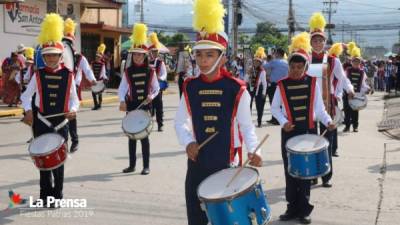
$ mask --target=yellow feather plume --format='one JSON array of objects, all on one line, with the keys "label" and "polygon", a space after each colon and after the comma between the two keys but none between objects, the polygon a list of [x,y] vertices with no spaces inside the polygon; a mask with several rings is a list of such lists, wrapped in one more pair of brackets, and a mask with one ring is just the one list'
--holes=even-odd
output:
[{"label": "yellow feather plume", "polygon": [[102,45],[101,43],[97,49],[97,53],[104,54],[105,49],[106,51],[106,46],[103,42]]},{"label": "yellow feather plume", "polygon": [[266,57],[265,49],[262,47],[258,47],[258,48],[255,53],[254,57],[257,58],[258,58],[262,59]]},{"label": "yellow feather plume", "polygon": [[75,34],[75,30],[76,24],[72,19],[68,18],[64,21],[64,35],[69,35],[73,36]]},{"label": "yellow feather plume", "polygon": [[160,47],[160,43],[158,38],[157,33],[154,32],[150,34],[149,38],[152,45],[154,45],[158,50]]},{"label": "yellow feather plume", "polygon": [[226,12],[220,0],[195,0],[193,7],[194,12],[193,19],[193,28],[199,32],[203,31],[212,34],[220,32],[224,30],[224,22],[223,18]]},{"label": "yellow feather plume", "polygon": [[63,20],[59,14],[53,13],[51,13],[46,15],[41,25],[41,29],[40,33],[38,37],[38,43],[43,45],[43,44],[51,42],[58,42],[62,41],[64,24]]},{"label": "yellow feather plume", "polygon": [[352,49],[351,53],[351,57],[356,58],[361,58],[361,49],[357,47],[354,47],[354,49]]},{"label": "yellow feather plume", "polygon": [[27,47],[25,50],[24,54],[27,59],[33,59],[34,57],[34,52],[35,52],[34,48],[30,47]]},{"label": "yellow feather plume", "polygon": [[336,43],[334,44],[333,44],[331,48],[329,50],[329,55],[332,56],[338,57],[342,54],[343,50],[343,48],[342,43]]},{"label": "yellow feather plume", "polygon": [[309,21],[310,31],[312,32],[316,30],[324,31],[326,25],[326,21],[322,13],[318,12],[312,15]]},{"label": "yellow feather plume", "polygon": [[354,42],[349,42],[347,45],[347,52],[350,56],[352,51],[356,46],[356,43]]},{"label": "yellow feather plume", "polygon": [[132,33],[132,34],[130,37],[132,44],[133,47],[138,46],[145,45],[147,42],[147,31],[148,29],[146,25],[142,23],[136,23],[133,28]]},{"label": "yellow feather plume", "polygon": [[298,34],[292,38],[291,43],[291,44],[289,47],[289,52],[292,53],[295,51],[302,50],[303,50],[308,53],[311,51],[310,38],[310,37],[309,33],[305,32],[301,32],[303,33]]}]

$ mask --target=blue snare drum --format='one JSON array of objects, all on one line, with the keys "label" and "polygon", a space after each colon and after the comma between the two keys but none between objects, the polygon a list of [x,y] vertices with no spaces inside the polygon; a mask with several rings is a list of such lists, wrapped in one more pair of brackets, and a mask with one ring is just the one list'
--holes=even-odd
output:
[{"label": "blue snare drum", "polygon": [[219,171],[206,178],[199,186],[198,191],[198,196],[202,203],[202,209],[206,212],[209,222],[213,225],[264,225],[268,223],[271,217],[269,206],[259,180],[259,175],[257,170],[246,167],[241,172],[237,178],[233,181],[229,187],[225,187],[239,168],[231,168]]},{"label": "blue snare drum", "polygon": [[292,176],[296,178],[303,179],[312,179],[326,175],[331,169],[329,161],[328,150],[329,142],[323,137],[313,134],[306,134],[293,137],[288,140],[286,146],[288,161],[288,173]]}]

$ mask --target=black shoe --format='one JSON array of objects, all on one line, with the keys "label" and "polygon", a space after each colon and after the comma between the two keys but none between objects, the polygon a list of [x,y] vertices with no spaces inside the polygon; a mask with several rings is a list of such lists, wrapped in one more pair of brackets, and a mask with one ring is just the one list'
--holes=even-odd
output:
[{"label": "black shoe", "polygon": [[358,132],[358,128],[353,128],[353,132]]},{"label": "black shoe", "polygon": [[124,171],[121,172],[126,173],[130,173],[135,171],[135,168],[133,167],[128,167],[122,170]]},{"label": "black shoe", "polygon": [[350,128],[349,127],[345,127],[343,130],[343,132],[349,132],[350,130]]},{"label": "black shoe", "polygon": [[311,224],[311,217],[309,216],[303,216],[305,217],[301,216],[303,217],[299,217],[299,222],[302,224]]},{"label": "black shoe", "polygon": [[143,175],[148,175],[150,172],[149,168],[144,168],[141,173]]},{"label": "black shoe", "polygon": [[279,220],[284,221],[288,221],[296,218],[296,215],[292,213],[289,213],[287,210],[285,213],[279,216]]},{"label": "black shoe", "polygon": [[257,128],[261,128],[261,123],[258,123]]},{"label": "black shoe", "polygon": [[95,106],[90,110],[97,110],[98,109],[97,106]]},{"label": "black shoe", "polygon": [[337,154],[336,152],[331,155],[334,157],[339,157],[338,152]]},{"label": "black shoe", "polygon": [[158,128],[158,132],[162,132],[163,131],[163,127],[162,129],[163,126],[159,126]]},{"label": "black shoe", "polygon": [[323,182],[322,187],[329,188],[333,187],[332,186],[332,185],[328,180],[327,182]]},{"label": "black shoe", "polygon": [[78,142],[75,142],[71,144],[70,151],[68,152],[72,153],[76,152],[78,149]]},{"label": "black shoe", "polygon": [[318,179],[315,179],[311,180],[311,185],[317,185],[318,183]]}]

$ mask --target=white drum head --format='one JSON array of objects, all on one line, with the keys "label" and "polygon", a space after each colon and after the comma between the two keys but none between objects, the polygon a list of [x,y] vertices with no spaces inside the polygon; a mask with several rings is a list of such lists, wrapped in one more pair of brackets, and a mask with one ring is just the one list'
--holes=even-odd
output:
[{"label": "white drum head", "polygon": [[240,168],[228,168],[230,169],[225,169],[211,175],[204,180],[200,185],[198,189],[198,197],[209,200],[214,200],[225,199],[237,195],[246,190],[255,184],[258,180],[258,173],[256,170],[249,168],[244,168],[241,172],[230,185],[229,187],[226,187],[228,183],[234,175]]},{"label": "white drum head", "polygon": [[64,138],[61,135],[53,133],[49,133],[47,134],[43,134],[36,138],[34,138],[29,146],[29,152],[34,155],[39,155],[51,152],[52,151],[59,148],[64,142]]},{"label": "white drum head", "polygon": [[144,130],[148,127],[151,122],[151,118],[150,116],[146,111],[142,110],[133,110],[126,115],[122,122],[122,127],[124,131],[133,134],[138,133]]},{"label": "white drum head", "polygon": [[91,87],[91,90],[96,93],[101,92],[105,87],[103,80],[99,80],[101,81],[97,81],[96,84]]},{"label": "white drum head", "polygon": [[286,145],[289,150],[302,153],[314,152],[315,151],[323,148],[328,146],[329,144],[327,140],[323,137],[313,134],[303,134],[305,135],[300,135],[293,137],[289,139]]}]

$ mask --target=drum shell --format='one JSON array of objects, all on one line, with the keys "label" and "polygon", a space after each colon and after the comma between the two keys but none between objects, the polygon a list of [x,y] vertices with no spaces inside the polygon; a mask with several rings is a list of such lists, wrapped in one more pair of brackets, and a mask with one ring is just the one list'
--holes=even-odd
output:
[{"label": "drum shell", "polygon": [[[101,83],[99,84],[95,84],[97,85],[92,86],[91,90],[94,94],[98,94],[104,92],[105,88],[105,85],[103,81],[98,81],[96,81]],[[100,87],[102,88],[97,88]]]},{"label": "drum shell", "polygon": [[[67,158],[67,145],[68,144],[64,143],[62,144],[56,148],[50,151],[45,153],[37,154],[30,152],[30,156],[33,161],[35,165],[39,170],[46,171],[55,169],[63,165],[65,162]],[[31,143],[30,147],[33,144]]]},{"label": "drum shell", "polygon": [[293,177],[300,179],[314,179],[325,175],[329,173],[331,168],[329,163],[328,146],[324,146],[323,148],[308,152],[300,152],[292,150],[287,147],[288,169],[288,173]]},{"label": "drum shell", "polygon": [[348,100],[349,105],[353,110],[358,111],[366,108],[367,107],[367,103],[368,101],[366,96],[361,94],[362,93],[356,93],[354,97],[354,98]]},{"label": "drum shell", "polygon": [[[209,220],[213,225],[220,225],[233,224],[237,223],[241,225],[252,225],[249,219],[249,214],[254,212],[257,220],[257,224],[264,225],[270,221],[271,217],[271,211],[267,200],[261,184],[258,180],[257,182],[241,192],[231,196],[227,198],[213,199],[208,199],[203,197],[198,194],[203,209],[206,213]],[[202,185],[201,183],[199,187]]]}]

